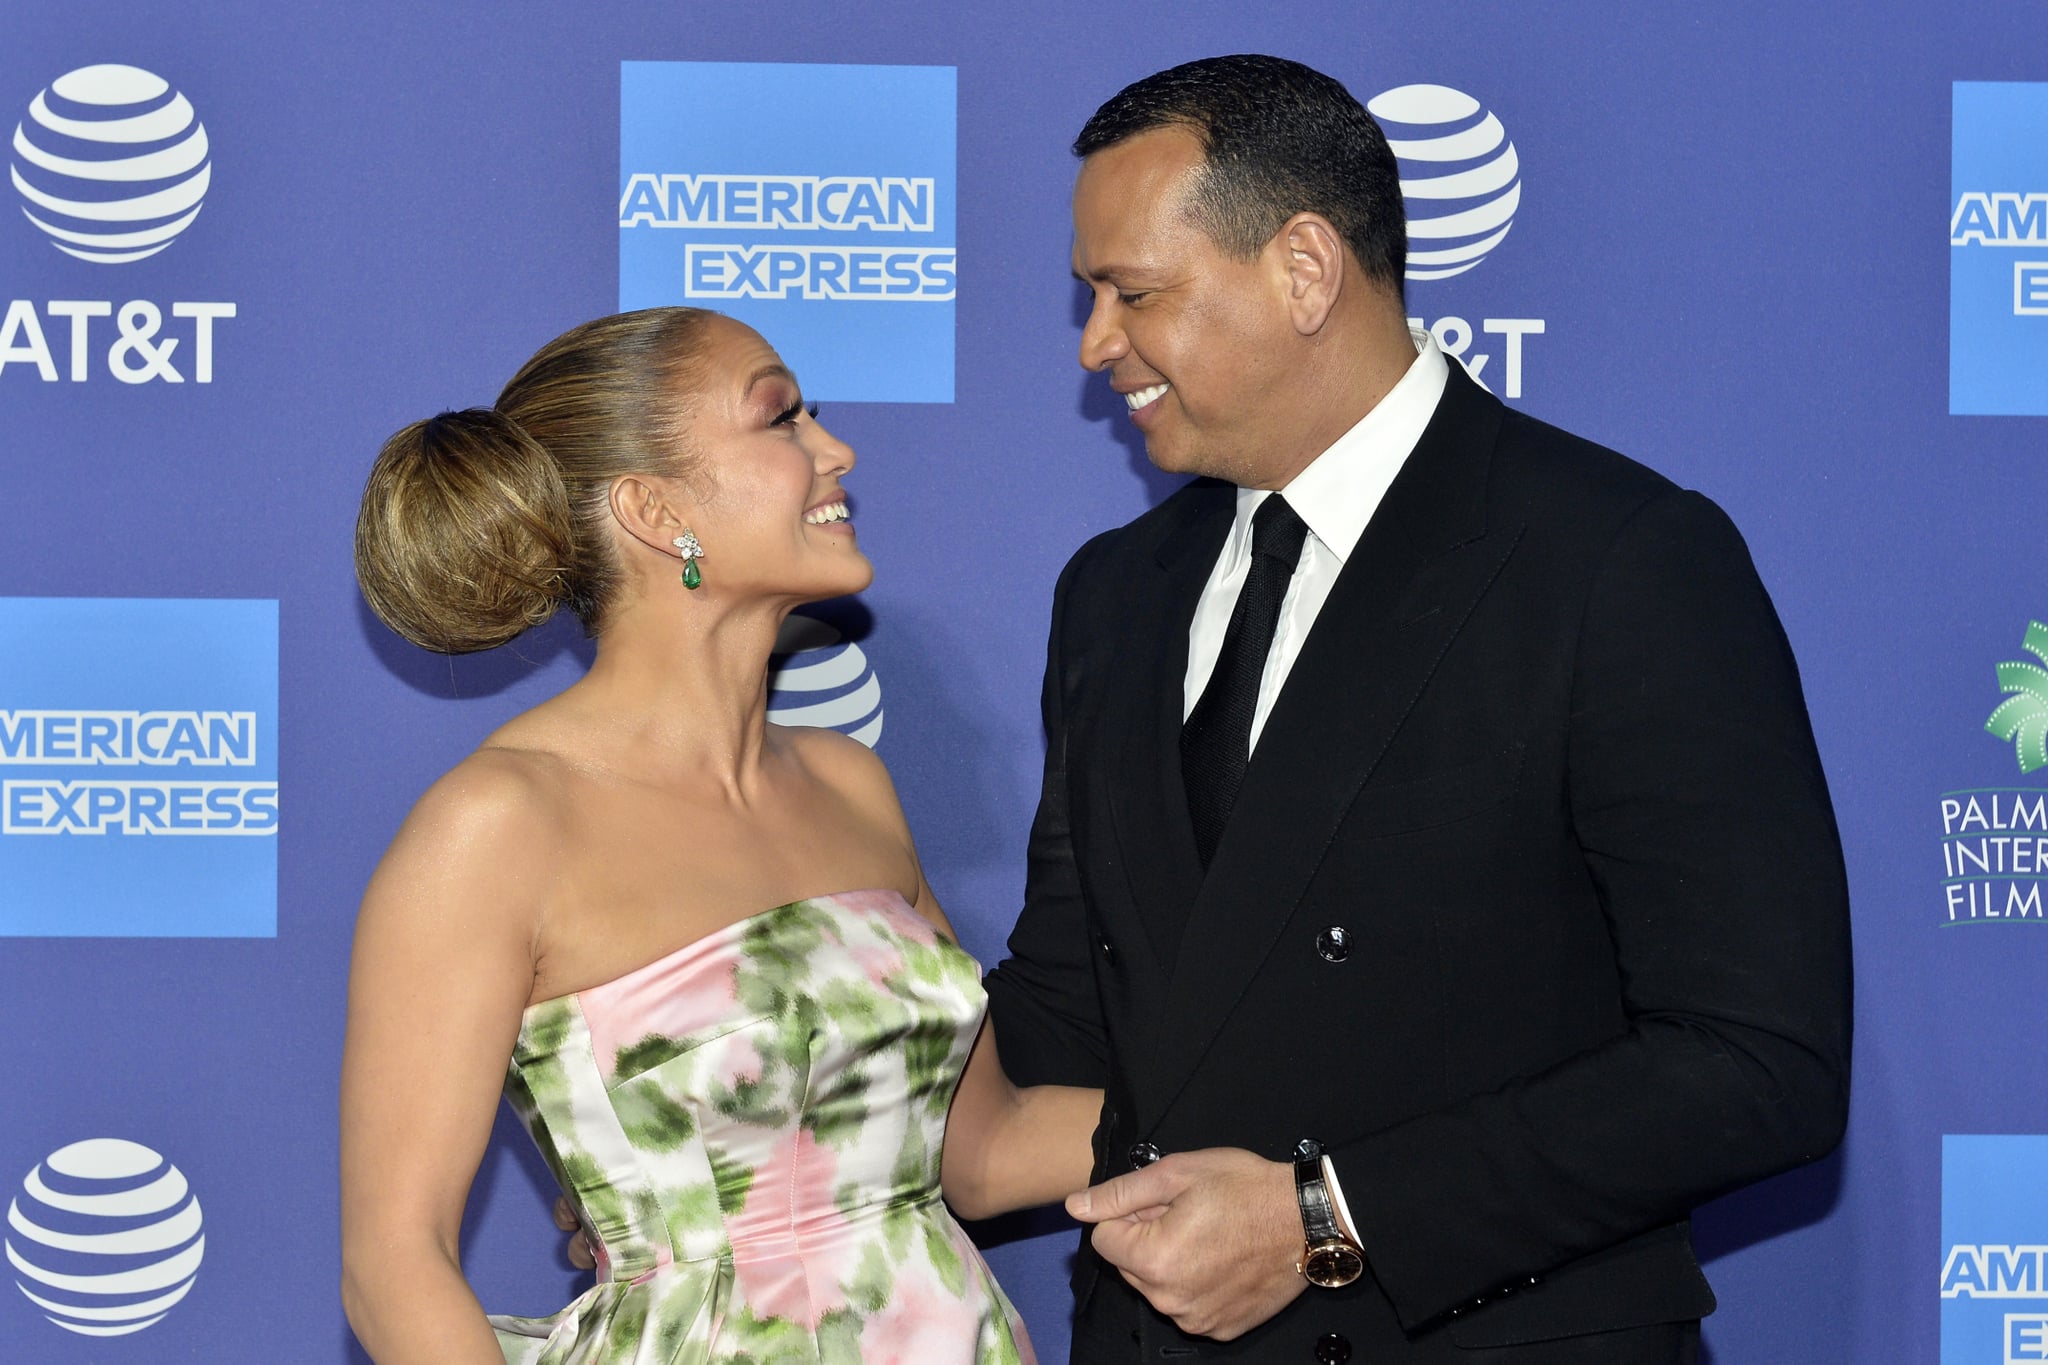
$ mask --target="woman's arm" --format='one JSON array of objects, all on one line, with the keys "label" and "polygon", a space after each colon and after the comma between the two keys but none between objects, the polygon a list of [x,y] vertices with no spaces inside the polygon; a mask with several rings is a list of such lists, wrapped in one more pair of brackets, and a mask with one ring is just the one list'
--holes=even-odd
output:
[{"label": "woman's arm", "polygon": [[1014,1087],[1001,1069],[994,1031],[984,1024],[950,1108],[943,1149],[942,1188],[949,1203],[959,1215],[972,1220],[1058,1201],[1090,1184],[1092,1165],[1091,1138],[1102,1108],[1102,1090],[1058,1086]]},{"label": "woman's arm", "polygon": [[458,1238],[466,1196],[489,1137],[502,1082],[533,980],[536,938],[554,841],[546,796],[512,756],[487,751],[466,761],[428,792],[403,826],[369,885],[356,927],[341,1082],[342,1291],[345,1310],[359,1340],[379,1365],[502,1365],[503,1354],[460,1270]]}]

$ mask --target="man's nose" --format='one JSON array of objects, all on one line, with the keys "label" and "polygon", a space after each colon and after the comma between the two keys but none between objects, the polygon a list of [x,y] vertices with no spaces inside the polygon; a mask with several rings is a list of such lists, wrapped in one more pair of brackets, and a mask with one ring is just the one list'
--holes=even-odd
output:
[{"label": "man's nose", "polygon": [[1115,307],[1114,300],[1096,299],[1084,324],[1079,353],[1079,362],[1084,369],[1096,372],[1107,367],[1128,352],[1128,343],[1124,332],[1113,315]]}]

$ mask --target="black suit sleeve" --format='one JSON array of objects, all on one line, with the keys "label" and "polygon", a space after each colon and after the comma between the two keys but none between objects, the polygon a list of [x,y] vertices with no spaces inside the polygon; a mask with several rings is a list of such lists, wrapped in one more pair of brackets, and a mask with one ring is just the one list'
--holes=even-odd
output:
[{"label": "black suit sleeve", "polygon": [[1004,1070],[1015,1085],[1054,1084],[1099,1088],[1107,1081],[1107,1044],[1090,952],[1090,940],[1069,816],[1069,787],[1066,769],[1067,733],[1063,693],[1068,665],[1062,639],[1072,588],[1090,548],[1084,547],[1065,568],[1056,587],[1041,704],[1047,743],[1041,797],[1030,833],[1025,903],[1008,943],[1009,956],[986,976],[990,1013]]},{"label": "black suit sleeve", "polygon": [[1789,647],[1735,527],[1705,498],[1671,489],[1639,507],[1610,544],[1585,601],[1574,661],[1568,744],[1569,819],[1607,921],[1626,1018],[1625,1032],[1542,1073],[1339,1146],[1331,1153],[1373,1270],[1404,1322],[1411,1327],[1684,1216],[1696,1203],[1829,1152],[1846,1123],[1850,1019],[1850,962],[1846,882],[1834,820]]}]

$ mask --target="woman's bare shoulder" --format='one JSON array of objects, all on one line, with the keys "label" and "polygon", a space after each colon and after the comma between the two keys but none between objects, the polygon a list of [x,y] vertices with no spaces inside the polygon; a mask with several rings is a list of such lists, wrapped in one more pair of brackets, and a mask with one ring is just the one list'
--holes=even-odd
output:
[{"label": "woman's bare shoulder", "polygon": [[889,810],[897,809],[898,800],[889,771],[876,753],[861,742],[828,728],[771,726],[771,731],[794,757],[822,781],[854,799],[885,800]]},{"label": "woman's bare shoulder", "polygon": [[557,754],[488,743],[451,768],[422,794],[398,831],[380,869],[380,879],[393,870],[411,880],[424,878],[438,881],[448,876],[487,876],[493,881],[533,869],[559,854],[567,826],[569,766]]}]

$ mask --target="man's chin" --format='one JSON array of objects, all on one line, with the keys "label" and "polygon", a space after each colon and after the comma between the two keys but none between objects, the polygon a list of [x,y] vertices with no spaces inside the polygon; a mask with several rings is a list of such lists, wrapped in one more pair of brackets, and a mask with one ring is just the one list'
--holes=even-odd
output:
[{"label": "man's chin", "polygon": [[1146,448],[1147,460],[1163,473],[1181,477],[1213,477],[1235,482],[1233,476],[1212,457],[1205,458],[1201,452],[1189,451],[1170,442],[1156,442],[1148,438]]},{"label": "man's chin", "polygon": [[1162,472],[1174,475],[1185,475],[1200,472],[1194,468],[1187,452],[1177,446],[1174,442],[1147,434],[1145,438],[1145,451],[1148,461]]}]

